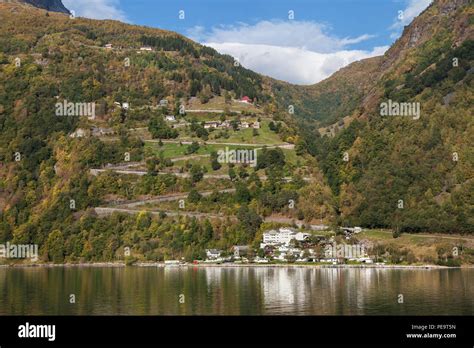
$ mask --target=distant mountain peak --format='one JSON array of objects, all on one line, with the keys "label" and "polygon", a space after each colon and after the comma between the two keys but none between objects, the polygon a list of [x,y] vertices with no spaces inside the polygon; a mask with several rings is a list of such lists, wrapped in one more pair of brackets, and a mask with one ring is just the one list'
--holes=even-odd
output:
[{"label": "distant mountain peak", "polygon": [[19,3],[25,3],[41,9],[47,10],[48,11],[64,13],[66,14],[70,14],[70,11],[66,8],[62,2],[62,0],[0,0],[0,4],[1,2],[12,3],[16,2]]}]

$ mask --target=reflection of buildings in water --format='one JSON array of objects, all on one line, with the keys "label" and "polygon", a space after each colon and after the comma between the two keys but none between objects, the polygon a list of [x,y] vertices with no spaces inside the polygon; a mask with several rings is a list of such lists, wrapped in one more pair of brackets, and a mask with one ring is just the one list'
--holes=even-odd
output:
[{"label": "reflection of buildings in water", "polygon": [[225,283],[241,286],[245,286],[248,281],[248,268],[237,268],[215,267],[206,267],[199,270],[205,273],[206,284],[208,288],[219,287]]},{"label": "reflection of buildings in water", "polygon": [[205,268],[197,271],[201,271],[204,272],[208,291],[212,291],[210,290],[215,287],[219,287],[222,281],[221,279],[222,277],[222,270],[221,268],[213,267],[207,267]]},{"label": "reflection of buildings in water", "polygon": [[183,279],[186,275],[187,268],[186,267],[174,266],[170,266],[168,267],[164,267],[162,268],[163,272],[163,280],[165,284],[168,284],[179,283],[183,281]]},{"label": "reflection of buildings in water", "polygon": [[[252,315],[260,314],[275,315],[326,315],[403,314],[410,309],[412,314],[420,303],[435,304],[433,311],[439,310],[441,304],[451,305],[461,301],[467,292],[471,292],[469,285],[473,280],[465,275],[452,274],[447,271],[379,269],[375,268],[340,268],[228,267],[213,267],[179,268],[164,269],[165,277],[163,281],[171,291],[168,296],[164,296],[163,300],[174,299],[177,291],[185,291],[190,302],[186,302],[187,309],[184,314],[207,314]],[[396,302],[398,293],[404,293],[405,303],[402,307]],[[459,314],[466,309],[456,309]],[[182,309],[173,307],[169,310]]]},{"label": "reflection of buildings in water", "polygon": [[361,269],[319,268],[269,268],[267,269],[259,269],[257,273],[262,279],[265,307],[269,314],[275,313],[302,314],[363,314],[367,292],[375,290],[373,285],[376,269]]},{"label": "reflection of buildings in water", "polygon": [[336,308],[339,304],[339,293],[341,290],[344,283],[344,278],[341,272],[341,269],[331,268],[323,268],[319,269],[316,269],[316,282],[318,290],[316,305],[316,309],[318,314],[328,314],[336,312]]},{"label": "reflection of buildings in water", "polygon": [[213,313],[224,314],[226,306],[225,294],[226,284],[226,276],[221,268],[209,267],[203,268],[196,268],[195,270],[198,274],[202,275],[203,283],[206,296],[206,303],[204,311],[208,313]]},{"label": "reflection of buildings in water", "polygon": [[334,313],[336,306],[340,304],[340,293],[343,289],[345,283],[344,276],[341,269],[327,268],[318,269],[314,268],[278,268],[272,269],[260,269],[262,273],[264,294],[265,307],[270,314],[274,313],[291,314],[325,314]]},{"label": "reflection of buildings in water", "polygon": [[[185,277],[189,277],[197,279],[204,281],[208,289],[209,290],[216,287],[220,287],[223,281],[222,277],[229,277],[229,274],[223,274],[225,270],[223,268],[219,267],[164,267],[163,270],[164,277],[166,282],[173,281],[178,281]],[[231,274],[230,277],[234,277]]]},{"label": "reflection of buildings in water", "polygon": [[367,297],[377,290],[376,282],[378,275],[378,270],[370,268],[358,269],[352,268],[348,269],[332,268],[323,270],[328,271],[326,278],[322,280],[326,287],[331,289],[328,294],[336,311],[336,314],[364,314]]},{"label": "reflection of buildings in water", "polygon": [[345,270],[345,275],[347,279],[346,284],[348,304],[352,310],[351,312],[355,314],[363,314],[365,306],[366,301],[366,297],[370,292],[373,287],[374,279],[376,276],[376,270],[374,269],[368,268],[366,269]]},{"label": "reflection of buildings in water", "polygon": [[212,298],[212,305],[215,313],[230,315],[252,315],[261,313],[261,309],[259,292],[262,287],[256,278],[251,267],[206,267],[198,271],[205,272],[205,282],[209,298]]},{"label": "reflection of buildings in water", "polygon": [[298,314],[299,308],[307,306],[307,295],[311,293],[311,286],[313,282],[311,274],[308,270],[301,268],[263,268],[255,270],[256,276],[262,279],[264,307],[270,312],[268,314],[277,313],[271,311],[276,310],[282,314],[289,313]]}]

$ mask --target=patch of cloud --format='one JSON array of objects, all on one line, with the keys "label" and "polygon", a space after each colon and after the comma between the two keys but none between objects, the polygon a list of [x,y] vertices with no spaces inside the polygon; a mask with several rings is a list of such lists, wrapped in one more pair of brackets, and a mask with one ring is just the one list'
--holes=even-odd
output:
[{"label": "patch of cloud", "polygon": [[261,21],[252,26],[245,23],[238,23],[238,25],[214,27],[210,33],[206,33],[203,27],[195,27],[187,32],[190,37],[199,41],[224,43],[225,42],[236,42],[244,44],[258,44],[285,47],[296,47],[319,52],[332,52],[336,50],[341,49],[348,45],[362,42],[374,36],[366,34],[353,38],[341,38],[333,37],[327,33],[330,28],[326,25],[309,21]]},{"label": "patch of cloud", "polygon": [[63,0],[64,5],[70,10],[74,11],[75,16],[96,19],[112,19],[121,21],[128,22],[126,15],[120,8],[120,0]]},{"label": "patch of cloud", "polygon": [[397,38],[400,36],[401,32],[405,26],[411,23],[413,19],[417,16],[429,6],[432,2],[432,0],[408,0],[407,3],[406,8],[400,11],[397,17],[393,23],[390,28],[393,32],[391,34],[391,38]]},{"label": "patch of cloud", "polygon": [[341,68],[355,61],[383,54],[389,47],[376,47],[368,51],[351,49],[347,46],[365,41],[374,36],[367,34],[355,37],[347,37],[341,38],[328,34],[330,28],[323,24],[306,21],[262,21],[252,25],[242,23],[232,26],[225,26],[215,27],[209,33],[202,27],[194,27],[187,32],[188,36],[206,45],[214,48],[221,53],[228,54],[236,58],[245,67],[274,78],[297,84],[314,84],[326,78]]},{"label": "patch of cloud", "polygon": [[206,45],[213,47],[219,52],[233,56],[239,61],[241,65],[255,71],[277,79],[297,84],[306,85],[313,84],[326,78],[343,67],[355,61],[383,54],[388,48],[388,46],[374,48],[372,51],[354,50],[343,50],[331,53],[320,53],[294,47],[287,47],[256,44],[228,43],[207,43]]}]

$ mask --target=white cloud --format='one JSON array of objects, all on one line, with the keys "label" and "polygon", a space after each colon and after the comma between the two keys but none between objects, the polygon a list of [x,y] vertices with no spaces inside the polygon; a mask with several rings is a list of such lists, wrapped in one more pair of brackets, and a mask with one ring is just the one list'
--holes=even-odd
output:
[{"label": "white cloud", "polygon": [[286,47],[256,44],[228,43],[205,43],[222,53],[228,54],[238,59],[242,65],[253,70],[275,78],[297,84],[313,84],[324,79],[341,68],[355,61],[374,56],[383,54],[389,47],[376,47],[373,51],[349,50],[343,50],[331,53],[320,53],[294,47]]},{"label": "white cloud", "polygon": [[261,21],[254,25],[248,25],[240,22],[238,26],[223,26],[213,28],[211,33],[205,33],[202,27],[195,28],[189,32],[190,36],[201,41],[222,43],[227,42],[236,42],[244,44],[259,44],[286,47],[296,47],[319,52],[331,52],[335,50],[340,49],[347,45],[361,42],[373,37],[367,34],[354,38],[340,38],[332,37],[326,33],[329,29],[327,26],[319,23],[306,21]]},{"label": "white cloud", "polygon": [[262,21],[254,25],[240,23],[235,26],[223,26],[215,28],[206,33],[203,27],[195,27],[188,31],[188,35],[192,38],[214,48],[221,53],[228,54],[238,59],[242,65],[257,72],[282,80],[298,84],[313,84],[322,80],[343,67],[355,61],[377,55],[383,54],[388,47],[377,47],[370,51],[356,50],[350,50],[347,46],[369,39],[373,36],[366,34],[352,38],[348,37],[340,38],[328,34],[329,27],[319,23],[304,21]]},{"label": "white cloud", "polygon": [[76,16],[89,18],[96,19],[112,19],[119,20],[124,22],[128,21],[126,16],[124,12],[120,9],[120,0],[63,0],[64,5],[70,10],[74,11]]},{"label": "white cloud", "polygon": [[408,0],[407,5],[405,9],[401,10],[402,12],[398,14],[396,19],[390,28],[395,31],[391,35],[392,38],[396,38],[400,35],[401,31],[404,27],[412,22],[412,20],[428,7],[432,2],[432,0]]}]

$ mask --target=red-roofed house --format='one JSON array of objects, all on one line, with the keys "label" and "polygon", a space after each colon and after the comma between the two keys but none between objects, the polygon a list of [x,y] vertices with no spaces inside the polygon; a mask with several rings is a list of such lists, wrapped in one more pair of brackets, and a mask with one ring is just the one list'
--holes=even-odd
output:
[{"label": "red-roofed house", "polygon": [[247,103],[251,103],[253,101],[247,96],[243,96],[245,97],[242,97],[240,101],[243,102]]}]

